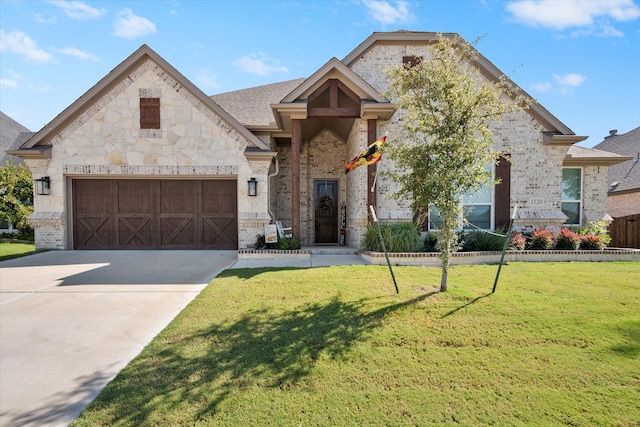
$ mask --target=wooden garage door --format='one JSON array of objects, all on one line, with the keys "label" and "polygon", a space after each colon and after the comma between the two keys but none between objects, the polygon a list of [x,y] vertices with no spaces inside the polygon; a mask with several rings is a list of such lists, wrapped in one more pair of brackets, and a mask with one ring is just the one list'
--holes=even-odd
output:
[{"label": "wooden garage door", "polygon": [[237,249],[237,185],[235,180],[88,180],[73,180],[73,231],[74,249]]}]

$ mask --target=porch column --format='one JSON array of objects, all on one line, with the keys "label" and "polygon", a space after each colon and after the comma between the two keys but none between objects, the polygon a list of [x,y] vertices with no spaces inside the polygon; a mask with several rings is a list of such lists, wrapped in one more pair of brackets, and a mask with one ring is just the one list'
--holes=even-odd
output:
[{"label": "porch column", "polygon": [[[367,212],[369,209],[369,205],[374,206],[377,212],[377,188],[374,192],[370,192],[374,182],[375,174],[377,170],[377,163],[368,166],[367,175]],[[377,119],[368,119],[367,124],[367,145],[371,144],[377,140]]]},{"label": "porch column", "polygon": [[292,235],[302,237],[300,233],[300,167],[301,169],[300,160],[301,134],[301,123],[299,119],[293,119],[292,122],[291,147],[292,157],[292,180],[291,189],[292,193],[291,198],[292,201],[291,218]]}]

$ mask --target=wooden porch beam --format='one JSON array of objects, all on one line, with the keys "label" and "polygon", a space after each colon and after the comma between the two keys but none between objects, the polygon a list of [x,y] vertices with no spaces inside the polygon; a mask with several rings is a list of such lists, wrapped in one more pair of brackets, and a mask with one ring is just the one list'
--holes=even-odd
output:
[{"label": "wooden porch beam", "polygon": [[301,137],[301,121],[293,118],[292,123],[291,140],[292,162],[292,180],[291,189],[292,193],[291,198],[292,202],[291,219],[292,234],[301,238],[300,231],[300,175],[301,163],[300,159]]}]

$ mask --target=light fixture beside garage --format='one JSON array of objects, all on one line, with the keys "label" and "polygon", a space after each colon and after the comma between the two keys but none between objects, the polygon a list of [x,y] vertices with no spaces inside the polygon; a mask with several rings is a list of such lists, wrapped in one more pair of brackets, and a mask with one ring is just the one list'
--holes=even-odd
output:
[{"label": "light fixture beside garage", "polygon": [[253,177],[248,181],[248,196],[252,196],[253,197],[257,196],[257,182],[255,178]]},{"label": "light fixture beside garage", "polygon": [[49,195],[50,193],[50,178],[49,176],[45,176],[35,180],[36,188],[36,194],[39,195]]}]

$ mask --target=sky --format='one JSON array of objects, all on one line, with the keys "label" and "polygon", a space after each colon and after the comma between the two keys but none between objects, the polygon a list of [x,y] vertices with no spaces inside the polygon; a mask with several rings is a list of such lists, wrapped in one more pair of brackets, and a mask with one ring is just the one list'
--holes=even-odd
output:
[{"label": "sky", "polygon": [[457,33],[470,42],[480,38],[475,48],[575,133],[590,137],[579,145],[591,147],[600,142],[614,129],[624,134],[640,126],[640,3],[636,0],[437,0],[407,1],[385,0],[216,1],[142,0],[134,1],[0,0],[0,110],[33,132],[38,131],[81,96],[142,45],[147,44],[204,92],[209,95],[310,76],[332,58],[342,59],[374,32],[402,30]]}]

